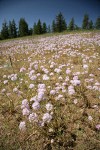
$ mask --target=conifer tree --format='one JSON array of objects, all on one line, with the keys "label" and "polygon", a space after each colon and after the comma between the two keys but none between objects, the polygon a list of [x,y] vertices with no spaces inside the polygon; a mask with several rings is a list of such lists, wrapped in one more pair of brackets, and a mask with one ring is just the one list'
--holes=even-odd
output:
[{"label": "conifer tree", "polygon": [[66,30],[67,26],[66,28],[66,22],[61,12],[56,16],[56,30],[57,32],[61,32],[65,30]]},{"label": "conifer tree", "polygon": [[12,22],[10,20],[9,23],[8,30],[9,38],[13,38],[13,33]]},{"label": "conifer tree", "polygon": [[99,17],[96,19],[95,28],[100,30],[100,17]]},{"label": "conifer tree", "polygon": [[37,25],[38,24],[34,23],[33,28],[33,34],[37,34]]},{"label": "conifer tree", "polygon": [[50,25],[48,25],[47,32],[50,33],[51,33],[51,29]]},{"label": "conifer tree", "polygon": [[13,34],[13,38],[16,38],[17,36],[17,29],[16,24],[14,19],[13,18],[12,23]]},{"label": "conifer tree", "polygon": [[89,30],[93,29],[93,22],[94,21],[90,20],[88,25],[88,29],[91,29]]},{"label": "conifer tree", "polygon": [[37,23],[37,28],[36,31],[37,29],[37,34],[42,34],[42,25],[40,19],[39,19]]},{"label": "conifer tree", "polygon": [[42,33],[47,33],[47,26],[45,22],[44,22],[42,26]]},{"label": "conifer tree", "polygon": [[88,14],[85,14],[83,20],[82,25],[82,29],[88,29],[89,27],[89,18]]},{"label": "conifer tree", "polygon": [[29,30],[29,35],[32,35],[33,31],[33,29],[31,27]]},{"label": "conifer tree", "polygon": [[52,32],[56,32],[56,24],[54,19],[52,22]]},{"label": "conifer tree", "polygon": [[69,30],[74,30],[75,28],[74,18],[72,18],[69,24]]},{"label": "conifer tree", "polygon": [[19,22],[19,35],[20,37],[28,35],[28,25],[24,18],[21,18]]},{"label": "conifer tree", "polygon": [[9,36],[8,30],[8,26],[6,20],[5,20],[2,25],[1,34],[1,38],[3,39],[7,39]]}]

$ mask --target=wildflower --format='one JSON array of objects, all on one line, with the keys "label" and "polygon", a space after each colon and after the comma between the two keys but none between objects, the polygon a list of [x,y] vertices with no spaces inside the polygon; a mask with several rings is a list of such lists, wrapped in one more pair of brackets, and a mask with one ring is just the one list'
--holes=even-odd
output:
[{"label": "wildflower", "polygon": [[6,89],[2,89],[2,91],[0,92],[5,93],[6,91]]},{"label": "wildflower", "polygon": [[88,116],[88,120],[92,121],[93,120],[92,116]]},{"label": "wildflower", "polygon": [[45,89],[45,84],[38,84],[38,89]]},{"label": "wildflower", "polygon": [[37,78],[37,76],[35,75],[33,76],[32,77],[31,75],[30,80],[36,80]]},{"label": "wildflower", "polygon": [[55,67],[54,72],[59,73],[63,70],[56,68]]},{"label": "wildflower", "polygon": [[8,82],[8,80],[4,80],[4,84],[7,84]]},{"label": "wildflower", "polygon": [[51,139],[51,144],[54,143],[54,139]]},{"label": "wildflower", "polygon": [[68,89],[68,94],[71,95],[75,94],[75,91],[73,86],[69,86]]},{"label": "wildflower", "polygon": [[12,81],[16,81],[17,79],[17,74],[13,74],[11,78]]},{"label": "wildflower", "polygon": [[37,73],[37,77],[41,75],[40,73]]},{"label": "wildflower", "polygon": [[38,101],[41,101],[43,99],[44,95],[44,91],[39,91],[37,97]]},{"label": "wildflower", "polygon": [[49,80],[49,78],[45,73],[43,76],[43,80]]},{"label": "wildflower", "polygon": [[17,92],[19,90],[15,87],[13,90],[13,92]]},{"label": "wildflower", "polygon": [[99,87],[97,86],[93,86],[94,91],[95,90],[99,90]]},{"label": "wildflower", "polygon": [[58,76],[60,77],[57,79],[62,80],[63,79],[62,76]]},{"label": "wildflower", "polygon": [[38,110],[40,107],[39,101],[38,103],[37,101],[32,104],[32,108],[35,110]]},{"label": "wildflower", "polygon": [[67,76],[65,80],[66,82],[69,81],[69,76]]},{"label": "wildflower", "polygon": [[70,68],[69,70],[68,68],[66,71],[66,74],[70,74],[71,72]]},{"label": "wildflower", "polygon": [[29,74],[29,77],[31,77],[35,71],[33,70],[31,70]]},{"label": "wildflower", "polygon": [[8,76],[4,75],[3,74],[3,78],[6,78]]},{"label": "wildflower", "polygon": [[97,124],[96,127],[97,130],[100,130],[100,124]]},{"label": "wildflower", "polygon": [[49,132],[53,132],[53,129],[51,128],[50,127]]},{"label": "wildflower", "polygon": [[28,116],[30,112],[29,109],[25,108],[22,110],[22,112],[24,116]]},{"label": "wildflower", "polygon": [[23,72],[27,69],[23,67],[21,69],[20,67],[20,72]]},{"label": "wildflower", "polygon": [[53,76],[55,74],[52,72],[51,71],[50,76]]},{"label": "wildflower", "polygon": [[37,96],[35,96],[31,98],[30,101],[37,101]]},{"label": "wildflower", "polygon": [[74,99],[74,104],[77,104],[77,99]]},{"label": "wildflower", "polygon": [[36,113],[31,113],[33,114],[30,114],[28,118],[30,122],[37,122],[38,121],[38,117]]},{"label": "wildflower", "polygon": [[36,63],[34,66],[35,71],[36,70],[38,69],[38,65]]},{"label": "wildflower", "polygon": [[93,88],[93,87],[88,85],[87,87],[86,85],[87,89],[88,89],[92,90]]},{"label": "wildflower", "polygon": [[51,90],[50,93],[50,95],[55,95],[56,93],[56,91],[55,90]]},{"label": "wildflower", "polygon": [[24,99],[22,102],[21,109],[27,108],[28,110],[29,108],[29,104],[27,99]]},{"label": "wildflower", "polygon": [[88,67],[87,63],[86,65],[85,63],[83,66],[84,69],[87,69]]},{"label": "wildflower", "polygon": [[49,113],[45,113],[43,116],[43,118],[42,118],[44,123],[47,122],[49,123],[51,121],[52,117]]},{"label": "wildflower", "polygon": [[46,106],[47,111],[51,111],[53,109],[53,105],[49,103],[47,103]]},{"label": "wildflower", "polygon": [[30,89],[34,88],[34,84],[30,84],[29,87]]},{"label": "wildflower", "polygon": [[20,130],[25,131],[26,130],[26,126],[25,121],[21,121],[23,122],[20,122],[19,127]]},{"label": "wildflower", "polygon": [[8,96],[9,96],[12,94],[10,93],[5,94]]},{"label": "wildflower", "polygon": [[70,81],[74,86],[79,85],[80,85],[80,80],[75,79]]}]

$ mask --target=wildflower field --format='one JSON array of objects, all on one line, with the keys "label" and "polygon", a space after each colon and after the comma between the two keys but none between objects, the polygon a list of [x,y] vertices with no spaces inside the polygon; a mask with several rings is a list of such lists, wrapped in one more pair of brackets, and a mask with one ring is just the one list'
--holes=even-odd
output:
[{"label": "wildflower field", "polygon": [[49,36],[40,36],[18,39],[3,41],[0,42],[0,150],[100,150],[100,32],[94,32],[92,31],[87,33],[88,32],[65,34],[61,34]]}]

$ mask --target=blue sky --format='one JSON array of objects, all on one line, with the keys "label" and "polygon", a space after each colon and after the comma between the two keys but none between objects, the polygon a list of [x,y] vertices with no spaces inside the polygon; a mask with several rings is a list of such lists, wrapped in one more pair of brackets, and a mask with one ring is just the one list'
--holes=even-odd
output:
[{"label": "blue sky", "polygon": [[100,17],[100,0],[0,0],[0,30],[4,19],[6,19],[8,23],[9,20],[15,19],[17,25],[18,25],[19,19],[22,17],[24,17],[28,23],[29,25],[29,27],[33,27],[34,22],[37,22],[39,18],[43,22],[45,21],[46,23],[51,25],[53,19],[55,19],[55,16],[61,11],[63,14],[66,20],[67,24],[68,24],[71,18],[74,17],[75,21],[76,24],[80,26],[82,22],[84,14],[87,13],[89,14],[90,20],[91,18],[94,22],[99,15]]}]

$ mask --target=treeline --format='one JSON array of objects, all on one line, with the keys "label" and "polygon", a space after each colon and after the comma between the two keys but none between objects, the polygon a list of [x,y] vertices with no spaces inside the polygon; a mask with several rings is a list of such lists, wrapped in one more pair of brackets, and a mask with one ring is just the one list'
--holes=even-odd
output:
[{"label": "treeline", "polygon": [[8,23],[7,23],[6,19],[2,24],[2,28],[0,34],[0,38],[1,40],[11,38],[21,37],[30,35],[35,34],[39,34],[37,35],[41,34],[50,33],[61,32],[67,30],[69,31],[83,29],[81,30],[86,30],[99,29],[100,31],[100,17],[97,18],[94,24],[93,21],[89,19],[89,15],[87,14],[85,14],[83,18],[82,25],[83,26],[79,27],[75,24],[75,22],[74,18],[71,19],[68,25],[67,24],[64,17],[62,13],[60,12],[55,18],[52,22],[52,25],[46,26],[48,25],[44,22],[42,23],[40,19],[39,19],[37,23],[35,22],[33,26],[33,28],[29,28],[28,24],[24,18],[20,18],[18,26],[16,24],[14,19]]}]

